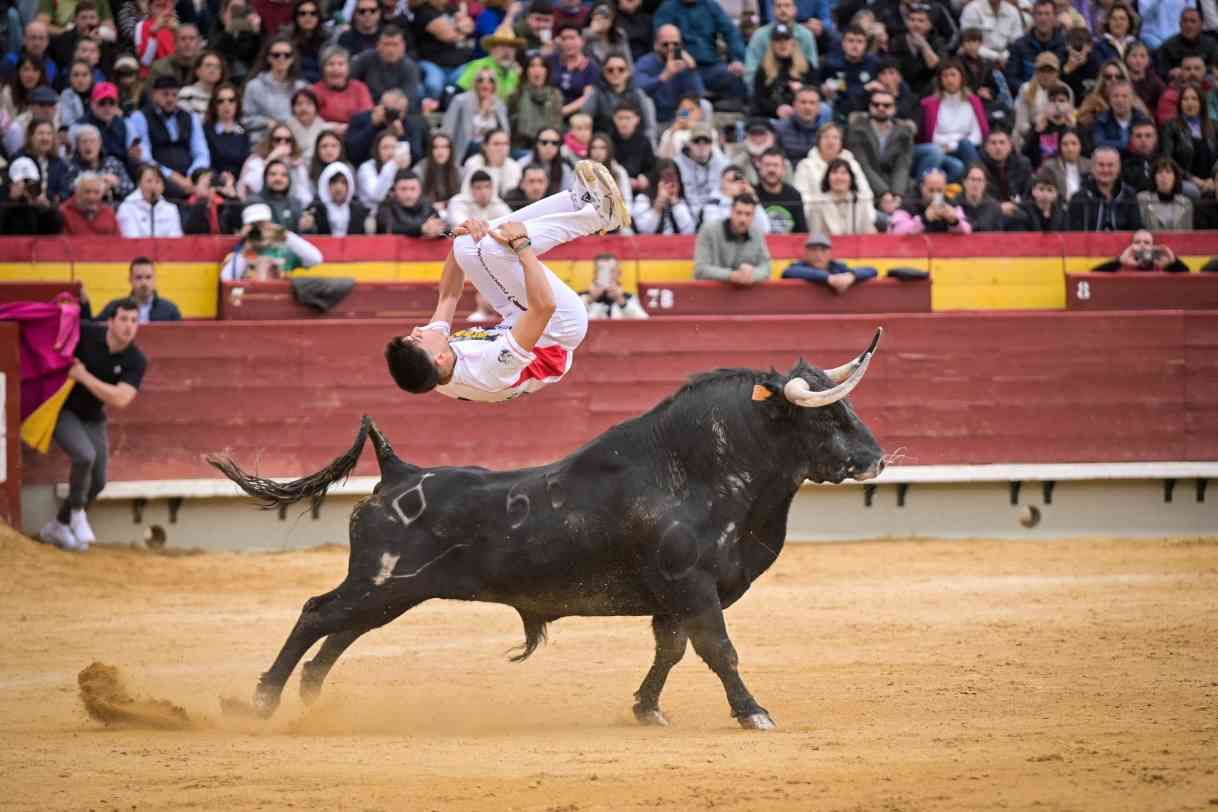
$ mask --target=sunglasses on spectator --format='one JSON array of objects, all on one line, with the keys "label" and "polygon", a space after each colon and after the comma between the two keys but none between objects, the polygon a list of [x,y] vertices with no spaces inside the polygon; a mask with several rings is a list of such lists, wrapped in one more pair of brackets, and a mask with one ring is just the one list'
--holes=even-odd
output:
[{"label": "sunglasses on spectator", "polygon": [[1111,72],[1107,71],[1103,73],[1103,78],[1108,79],[1117,79],[1121,76],[1119,72]]},{"label": "sunglasses on spectator", "polygon": [[269,59],[291,59],[293,54],[289,51],[276,52],[273,51],[269,53]]},{"label": "sunglasses on spectator", "polygon": [[357,9],[357,14],[362,15],[366,15],[375,14],[379,12],[379,7],[361,7]]},{"label": "sunglasses on spectator", "polygon": [[314,9],[310,9],[302,8],[297,11],[296,16],[301,17],[318,17],[319,15],[318,11]]},{"label": "sunglasses on spectator", "polygon": [[118,103],[116,99],[108,98],[95,102],[100,106],[106,107],[107,106],[117,106]]},{"label": "sunglasses on spectator", "polygon": [[293,138],[290,136],[276,136],[272,138],[272,143],[278,144],[283,143],[289,144],[293,143]]},{"label": "sunglasses on spectator", "polygon": [[537,144],[548,146],[557,146],[561,144],[561,141],[557,139],[539,139]]},{"label": "sunglasses on spectator", "polygon": [[624,66],[611,66],[603,69],[603,72],[607,74],[625,73],[628,69]]},{"label": "sunglasses on spectator", "polygon": [[477,83],[494,83],[495,81],[494,77],[485,76],[481,76],[476,79]]},{"label": "sunglasses on spectator", "polygon": [[237,100],[235,96],[225,96],[216,98],[217,104],[222,104],[226,103],[235,104]]},{"label": "sunglasses on spectator", "polygon": [[691,143],[701,143],[708,144],[712,143],[711,139],[704,136],[699,136],[691,139]]}]

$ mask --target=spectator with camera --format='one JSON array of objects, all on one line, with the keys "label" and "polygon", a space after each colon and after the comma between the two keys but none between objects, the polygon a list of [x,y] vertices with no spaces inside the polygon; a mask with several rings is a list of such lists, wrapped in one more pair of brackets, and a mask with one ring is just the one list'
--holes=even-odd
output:
[{"label": "spectator with camera", "polygon": [[376,220],[378,234],[395,234],[405,236],[432,239],[442,238],[447,232],[448,226],[429,201],[422,195],[422,185],[418,177],[408,170],[401,170],[395,177],[391,194],[378,210]]},{"label": "spectator with camera", "polygon": [[[702,223],[720,221],[729,217],[736,197],[743,194],[755,196],[754,188],[744,179],[743,174],[735,165],[729,164],[722,170],[720,189],[704,205],[702,211]],[[755,224],[765,233],[772,233],[771,224],[764,207],[759,205],[755,214]]]},{"label": "spectator with camera", "polygon": [[971,234],[971,225],[960,207],[950,205],[946,199],[947,178],[943,170],[933,169],[924,173],[918,191],[905,197],[901,207],[894,212],[889,222],[889,233],[903,235],[929,233]]},{"label": "spectator with camera", "polygon": [[8,166],[9,183],[6,190],[7,196],[0,208],[0,235],[48,235],[61,233],[63,229],[63,219],[58,209],[47,197],[39,168],[31,157],[21,156]]},{"label": "spectator with camera", "polygon": [[1130,243],[1117,258],[1099,264],[1092,268],[1093,272],[1139,271],[1159,271],[1173,273],[1188,273],[1189,269],[1166,244],[1155,244],[1153,233],[1145,229],[1138,229],[1133,235]]},{"label": "spectator with camera", "polygon": [[350,168],[344,162],[337,160],[330,163],[322,170],[317,183],[317,198],[311,208],[318,235],[333,236],[351,236],[369,234],[375,222],[369,210],[357,197],[354,176]]},{"label": "spectator with camera", "polygon": [[748,287],[766,282],[771,277],[771,259],[764,233],[755,223],[756,199],[748,194],[735,198],[729,217],[719,222],[704,222],[698,232],[694,261],[694,275],[696,279],[711,279],[742,287]]},{"label": "spectator with camera", "polygon": [[672,161],[660,161],[656,163],[655,176],[645,189],[635,195],[632,210],[633,228],[637,234],[693,234],[697,229],[697,219],[686,200],[681,174]]},{"label": "spectator with camera", "polygon": [[345,133],[345,143],[351,162],[356,166],[371,157],[373,144],[382,132],[390,132],[401,142],[409,143],[412,160],[426,154],[426,148],[431,129],[422,115],[409,112],[409,100],[403,92],[396,88],[389,88],[382,96],[379,104],[370,110],[353,116]]},{"label": "spectator with camera", "polygon": [[121,235],[126,238],[183,237],[179,208],[164,198],[164,180],[161,168],[155,164],[147,163],[139,166],[136,172],[136,189],[125,198],[118,208],[117,218]]},{"label": "spectator with camera", "polygon": [[638,86],[653,99],[658,127],[673,122],[681,99],[688,97],[702,98],[706,90],[693,57],[684,49],[681,29],[671,24],[655,26],[655,50],[641,57],[635,64]]},{"label": "spectator with camera", "polygon": [[273,221],[271,208],[264,203],[247,204],[242,213],[243,226],[240,234],[241,240],[232,254],[225,258],[221,272],[221,281],[239,281],[245,279],[263,281],[281,278],[299,268],[316,266],[323,261],[321,251],[298,235]]},{"label": "spectator with camera", "polygon": [[390,130],[385,130],[378,135],[373,147],[373,156],[359,166],[356,175],[356,186],[358,198],[371,211],[375,213],[391,192],[399,172],[409,169],[411,160],[409,144],[398,140]]},{"label": "spectator with camera", "polygon": [[[660,27],[671,24],[684,34],[687,47],[706,90],[721,99],[743,99],[748,92],[743,80],[745,72],[745,44],[738,28],[717,0],[665,0],[654,14],[654,23],[658,31]],[[726,57],[726,63],[720,56],[721,43]]]},{"label": "spectator with camera", "polygon": [[1144,226],[1148,231],[1188,231],[1194,229],[1194,205],[1192,200],[1182,192],[1183,170],[1170,156],[1157,159],[1153,166],[1153,188],[1138,193],[1137,197]]},{"label": "spectator with camera", "polygon": [[617,257],[611,254],[600,254],[595,259],[595,275],[590,288],[580,294],[587,308],[589,319],[645,319],[650,317],[639,302],[637,297],[625,290],[622,285],[620,263]]},{"label": "spectator with camera", "polygon": [[1084,180],[1079,191],[1070,198],[1068,206],[1069,228],[1076,231],[1133,231],[1143,227],[1140,210],[1135,191],[1121,180],[1121,154],[1114,146],[1102,146],[1095,149],[1092,154],[1091,175]]}]

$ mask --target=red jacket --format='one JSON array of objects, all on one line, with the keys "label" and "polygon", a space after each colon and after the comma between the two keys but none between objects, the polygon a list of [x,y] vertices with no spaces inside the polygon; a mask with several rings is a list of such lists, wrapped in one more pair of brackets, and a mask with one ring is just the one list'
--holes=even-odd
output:
[{"label": "red jacket", "polygon": [[[922,125],[919,130],[917,143],[928,143],[933,141],[933,137],[937,124],[938,115],[941,103],[941,97],[935,94],[921,100],[923,116]],[[969,93],[967,97],[972,106],[980,128],[983,144],[988,136],[989,130],[988,119],[979,97],[973,94]]]},{"label": "red jacket", "polygon": [[99,209],[91,218],[79,208],[77,198],[73,195],[61,208],[61,213],[64,219],[64,233],[70,235],[99,236],[121,236],[114,210],[104,204],[100,205]]},{"label": "red jacket", "polygon": [[318,100],[319,106],[318,115],[323,121],[347,124],[354,115],[373,109],[374,103],[369,88],[362,81],[351,79],[343,90],[332,89],[323,81],[316,83],[312,88]]}]

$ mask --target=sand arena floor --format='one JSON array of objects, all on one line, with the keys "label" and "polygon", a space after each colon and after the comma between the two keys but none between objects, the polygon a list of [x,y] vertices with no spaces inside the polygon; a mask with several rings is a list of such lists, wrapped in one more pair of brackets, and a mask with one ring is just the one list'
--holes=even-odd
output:
[{"label": "sand arena floor", "polygon": [[[792,546],[728,616],[747,682],[781,727],[777,733],[744,732],[730,719],[720,686],[691,651],[674,671],[662,704],[675,724],[666,730],[637,728],[630,715],[631,697],[651,660],[651,636],[645,619],[565,620],[551,626],[551,642],[523,665],[511,665],[502,654],[522,639],[515,612],[503,607],[432,602],[358,642],[335,668],[322,700],[307,710],[298,702],[294,676],[276,719],[266,724],[221,714],[220,696],[249,697],[258,674],[269,664],[305,600],[340,581],[346,550],[335,548],[285,554],[168,556],[104,547],[79,558],[4,533],[0,537],[0,759],[0,807],[7,809],[285,808],[441,810],[802,809],[1218,809],[1218,543],[1085,541],[1047,543],[897,542]],[[131,695],[169,700],[190,716],[184,729],[107,728],[85,715],[76,675],[94,660],[120,667]]]}]

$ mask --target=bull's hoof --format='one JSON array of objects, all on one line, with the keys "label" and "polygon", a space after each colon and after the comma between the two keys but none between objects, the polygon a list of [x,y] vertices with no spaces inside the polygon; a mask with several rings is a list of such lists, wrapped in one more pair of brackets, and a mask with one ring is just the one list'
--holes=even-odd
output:
[{"label": "bull's hoof", "polygon": [[746,729],[766,731],[776,730],[777,726],[768,714],[764,712],[759,712],[739,717],[738,720],[742,728]]},{"label": "bull's hoof", "polygon": [[647,709],[637,705],[633,709],[636,720],[642,725],[647,726],[666,727],[670,725],[669,721],[659,708]]},{"label": "bull's hoof", "polygon": [[254,694],[253,705],[255,713],[262,719],[268,719],[275,713],[280,700],[281,688],[260,682]]},{"label": "bull's hoof", "polygon": [[307,705],[311,704],[317,700],[321,694],[324,678],[324,674],[318,673],[321,669],[307,662],[303,665],[300,686],[300,696],[303,703]]}]

